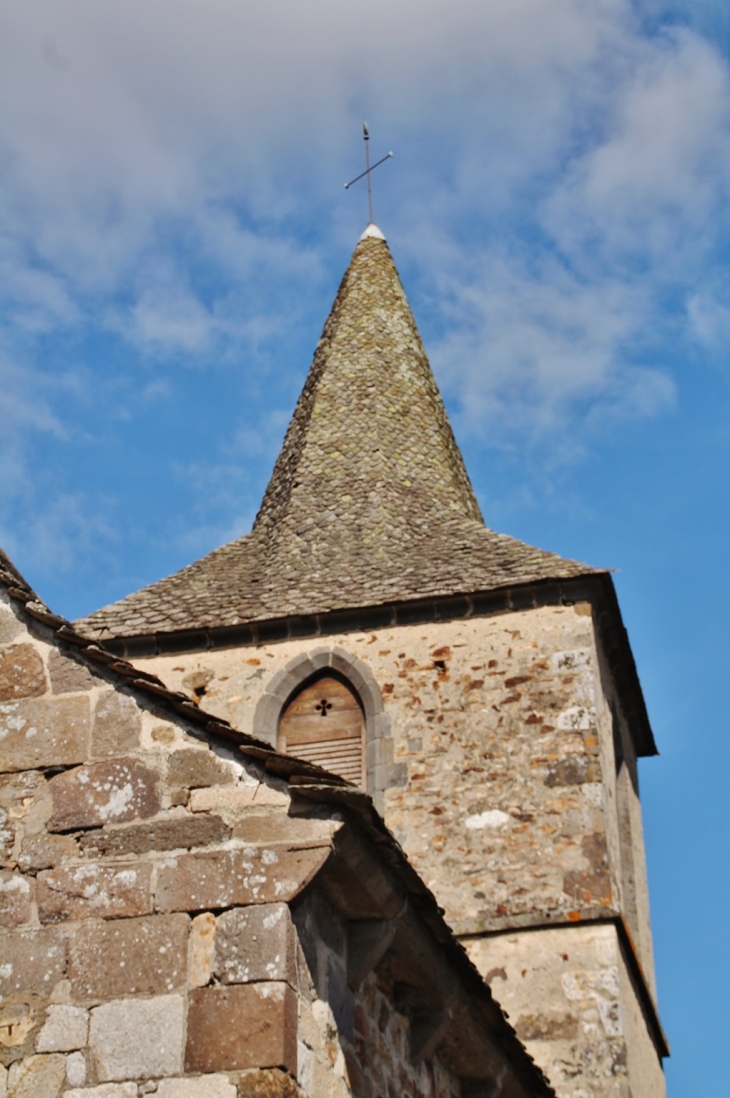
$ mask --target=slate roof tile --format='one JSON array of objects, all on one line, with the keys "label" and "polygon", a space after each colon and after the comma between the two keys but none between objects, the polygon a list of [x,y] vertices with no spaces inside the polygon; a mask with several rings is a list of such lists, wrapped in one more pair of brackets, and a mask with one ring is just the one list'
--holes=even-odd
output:
[{"label": "slate roof tile", "polygon": [[489,530],[484,522],[388,246],[383,239],[368,236],[358,243],[338,292],[251,534],[216,550],[186,568],[78,621],[79,629],[97,637],[126,636],[235,625],[252,621],[376,605],[380,603],[449,595],[586,574],[594,569]]}]

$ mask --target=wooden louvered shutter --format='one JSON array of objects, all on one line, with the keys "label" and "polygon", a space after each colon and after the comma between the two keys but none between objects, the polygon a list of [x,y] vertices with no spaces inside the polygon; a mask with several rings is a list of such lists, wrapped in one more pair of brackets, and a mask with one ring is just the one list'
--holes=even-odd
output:
[{"label": "wooden louvered shutter", "polygon": [[281,716],[279,724],[279,750],[317,764],[357,784],[364,785],[364,759],[365,725],[363,713],[354,691],[344,682],[332,676],[326,676],[318,679],[299,692],[288,704]]}]

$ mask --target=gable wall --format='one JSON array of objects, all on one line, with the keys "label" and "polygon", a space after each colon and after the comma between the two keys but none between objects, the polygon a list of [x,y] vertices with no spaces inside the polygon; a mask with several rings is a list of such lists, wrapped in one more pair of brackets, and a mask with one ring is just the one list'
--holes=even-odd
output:
[{"label": "gable wall", "polygon": [[343,930],[332,940],[333,915],[305,919],[308,948],[313,941],[325,975],[312,973],[290,906],[328,858],[341,817],[316,806],[293,817],[288,789],[227,748],[209,749],[179,722],[145,707],[54,646],[43,626],[29,634],[0,594],[0,1096],[10,1098],[135,1098],[152,1093],[164,1098],[347,1098],[394,1086],[400,1095],[456,1098],[460,1084],[431,1056],[417,1066],[410,1064],[406,1019],[394,1008],[392,988],[372,973],[355,994],[346,987]]}]

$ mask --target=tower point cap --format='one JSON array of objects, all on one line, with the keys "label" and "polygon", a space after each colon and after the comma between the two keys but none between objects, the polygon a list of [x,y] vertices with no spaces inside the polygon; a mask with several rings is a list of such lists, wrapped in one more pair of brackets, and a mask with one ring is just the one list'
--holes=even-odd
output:
[{"label": "tower point cap", "polygon": [[359,239],[362,240],[369,238],[373,238],[385,241],[386,238],[378,226],[371,222],[370,222],[362,234]]}]

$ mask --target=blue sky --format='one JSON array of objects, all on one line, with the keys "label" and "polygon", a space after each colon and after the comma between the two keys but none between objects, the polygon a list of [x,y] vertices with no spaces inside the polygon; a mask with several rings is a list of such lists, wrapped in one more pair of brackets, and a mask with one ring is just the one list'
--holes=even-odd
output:
[{"label": "blue sky", "polygon": [[364,3],[206,0],[125,0],[124,4],[29,0],[0,7],[0,542],[52,607],[74,618],[168,573],[250,527],[329,306],[365,218],[365,190],[341,186],[362,167],[361,120],[371,123],[373,156],[396,151],[375,177],[375,216],[388,236],[489,525],[565,555],[620,569],[616,579],[662,756],[642,764],[642,780],[662,1015],[675,1054],[667,1066],[670,1098],[725,1098],[728,960],[727,678],[730,398],[730,11],[726,4],[614,0],[370,0]]}]

